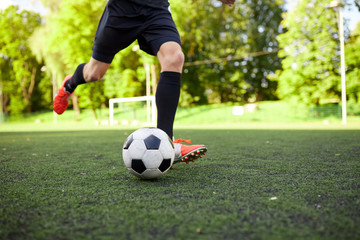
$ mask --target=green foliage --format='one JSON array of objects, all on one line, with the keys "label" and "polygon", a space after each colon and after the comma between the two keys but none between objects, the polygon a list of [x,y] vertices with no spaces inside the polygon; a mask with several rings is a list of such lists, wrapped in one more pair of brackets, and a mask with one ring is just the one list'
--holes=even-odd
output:
[{"label": "green foliage", "polygon": [[283,70],[278,72],[271,78],[279,80],[278,93],[280,98],[292,100],[297,103],[303,103],[307,105],[319,105],[322,100],[327,99],[340,99],[340,91],[341,91],[339,70],[340,64],[339,38],[337,24],[336,12],[332,9],[328,7],[329,1],[325,0],[312,1],[299,1],[295,9],[285,15],[283,25],[288,31],[282,34],[278,38],[281,49],[279,52],[279,57],[284,58],[282,62]]},{"label": "green foliage", "polygon": [[360,49],[360,22],[352,33],[348,42],[346,46],[345,53],[346,58],[345,60],[347,68],[346,79],[346,85],[348,101],[350,110],[355,114],[360,115],[360,80],[359,82],[360,74],[360,57],[359,53]]},{"label": "green foliage", "polygon": [[[38,62],[32,53],[28,43],[28,39],[35,29],[41,25],[41,19],[39,14],[24,10],[19,11],[17,6],[9,6],[8,8],[0,12],[0,61],[1,73],[0,77],[3,103],[2,104],[2,112],[20,113],[25,111],[30,112],[32,107],[34,90],[37,86],[43,76],[40,71],[42,64]],[[41,101],[44,99],[38,96],[36,101]],[[41,90],[36,92],[40,94]]]},{"label": "green foliage", "polygon": [[[280,67],[280,61],[276,55],[272,54],[256,57],[245,57],[249,53],[271,51],[277,48],[276,36],[281,30],[280,25],[283,1],[263,1],[259,2],[239,1],[232,8],[213,1],[175,1],[171,3],[173,15],[179,29],[182,39],[183,51],[189,64],[185,66],[182,81],[183,98],[193,103],[220,102],[232,102],[245,101],[254,97],[259,100],[275,98],[273,88],[276,88],[276,83],[269,82],[266,76]],[[196,64],[196,61],[213,60],[214,63]],[[226,61],[233,57],[237,59],[233,61]],[[215,61],[221,57],[225,60]],[[182,17],[186,13],[187,18]]]},{"label": "green foliage", "polygon": [[80,0],[78,1],[64,0],[61,1],[59,10],[47,19],[53,30],[51,34],[47,36],[47,43],[57,52],[63,52],[62,60],[69,70],[73,71],[74,66],[76,66],[80,63],[87,62],[90,58],[92,51],[92,45],[98,22],[105,4],[103,0],[90,1]]},{"label": "green foliage", "polygon": [[151,56],[146,56],[147,54],[137,50],[136,42],[127,48],[119,52],[115,57],[110,68],[106,74],[105,79],[105,89],[104,93],[107,98],[119,98],[126,97],[141,96],[145,95],[146,82],[145,84],[146,75],[144,67],[143,62],[151,62],[155,59]]},{"label": "green foliage", "polygon": [[97,120],[96,109],[99,109],[101,105],[105,102],[105,98],[103,94],[104,85],[102,81],[96,81],[98,82],[93,82],[86,84],[81,85],[77,88],[76,92],[81,92],[81,94],[79,94],[79,106],[82,108],[88,108],[92,110],[95,115],[94,116]]}]

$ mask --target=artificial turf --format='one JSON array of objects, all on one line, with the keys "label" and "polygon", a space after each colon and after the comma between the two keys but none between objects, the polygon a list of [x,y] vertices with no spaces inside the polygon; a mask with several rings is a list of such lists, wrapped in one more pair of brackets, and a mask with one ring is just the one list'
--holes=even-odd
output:
[{"label": "artificial turf", "polygon": [[191,137],[194,143],[204,143],[210,148],[205,158],[189,165],[179,163],[160,180],[150,181],[137,179],[126,170],[121,158],[122,143],[131,131],[120,130],[104,131],[0,132],[0,239],[360,239],[360,130],[217,130],[183,130],[176,131],[177,136],[183,138]]}]

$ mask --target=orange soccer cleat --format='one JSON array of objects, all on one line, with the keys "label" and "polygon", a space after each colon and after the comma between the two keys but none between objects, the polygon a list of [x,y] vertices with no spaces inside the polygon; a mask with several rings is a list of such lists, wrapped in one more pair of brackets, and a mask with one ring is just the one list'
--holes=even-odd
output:
[{"label": "orange soccer cleat", "polygon": [[65,78],[54,99],[53,107],[54,111],[58,114],[62,114],[67,108],[69,99],[72,94],[72,93],[67,92],[65,89],[65,83],[70,79],[72,75],[70,75],[66,77]]},{"label": "orange soccer cleat", "polygon": [[175,158],[173,164],[175,164],[181,162],[186,162],[187,164],[190,162],[194,162],[198,158],[202,158],[202,155],[206,155],[207,149],[205,145],[188,145],[180,144],[184,142],[187,143],[191,143],[191,140],[187,140],[179,139],[173,141],[175,149]]}]

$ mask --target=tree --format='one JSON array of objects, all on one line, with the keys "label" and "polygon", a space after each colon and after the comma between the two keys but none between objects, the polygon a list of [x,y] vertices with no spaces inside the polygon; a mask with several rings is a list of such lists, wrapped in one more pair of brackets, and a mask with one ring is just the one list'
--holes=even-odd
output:
[{"label": "tree", "polygon": [[42,77],[40,71],[42,64],[38,62],[32,53],[29,47],[28,40],[30,36],[41,23],[41,19],[39,14],[29,11],[24,10],[20,11],[17,6],[10,6],[2,12],[0,12],[0,35],[2,36],[0,39],[0,65],[2,69],[1,81],[3,105],[2,111],[6,112],[18,113],[26,111],[30,113],[32,105],[32,99],[34,90]]},{"label": "tree", "polygon": [[[216,102],[232,102],[245,101],[254,97],[258,100],[275,98],[273,89],[276,88],[276,83],[269,82],[266,76],[280,67],[280,61],[276,54],[267,54],[260,57],[251,57],[248,53],[276,51],[277,45],[276,37],[281,30],[280,25],[283,1],[262,1],[258,2],[246,1],[237,1],[234,7],[230,8],[221,4],[217,1],[189,1],[172,2],[172,11],[181,35],[183,48],[188,63],[184,68],[182,92],[182,96],[186,95],[187,102],[197,103]],[[186,12],[186,18],[182,17]]]},{"label": "tree", "polygon": [[360,115],[360,83],[359,79],[360,75],[360,55],[358,54],[360,50],[360,23],[358,23],[355,30],[352,33],[348,42],[345,47],[347,72],[346,75],[346,85],[350,111],[348,112],[352,112]]},{"label": "tree", "polygon": [[143,52],[138,50],[138,46],[136,42],[127,48],[121,51],[116,55],[110,68],[106,74],[105,79],[105,96],[109,98],[118,98],[138,96],[142,96],[146,94],[145,90],[146,86],[145,80],[146,76],[144,66],[144,62],[150,63],[154,63],[154,57],[151,56]]},{"label": "tree", "polygon": [[284,58],[282,62],[283,71],[278,71],[275,77],[279,82],[279,87],[278,89],[279,97],[286,99],[291,99],[298,103],[303,103],[307,105],[319,105],[322,100],[331,99],[340,99],[340,82],[339,67],[340,63],[339,38],[335,11],[328,7],[329,1],[325,0],[319,0],[315,1],[307,0],[305,1],[299,1],[295,9],[286,15],[283,24],[287,31],[279,36],[278,40],[281,48],[279,52],[279,57]]},{"label": "tree", "polygon": [[242,13],[249,17],[247,20],[246,31],[245,33],[247,37],[246,46],[247,52],[254,53],[261,53],[257,56],[244,58],[242,63],[247,70],[244,77],[251,87],[251,92],[258,101],[265,100],[272,100],[277,98],[275,91],[277,87],[277,83],[273,81],[269,81],[267,77],[269,74],[274,73],[277,69],[281,69],[281,60],[277,57],[276,52],[278,48],[278,43],[276,37],[283,32],[280,24],[282,20],[282,16],[283,10],[282,6],[285,2],[281,1],[266,0],[268,1],[246,1],[246,6],[242,12]]}]

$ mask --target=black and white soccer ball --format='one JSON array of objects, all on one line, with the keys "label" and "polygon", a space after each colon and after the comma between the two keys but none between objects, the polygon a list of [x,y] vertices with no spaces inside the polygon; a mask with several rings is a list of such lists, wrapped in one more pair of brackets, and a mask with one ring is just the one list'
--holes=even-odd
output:
[{"label": "black and white soccer ball", "polygon": [[163,130],[156,128],[141,128],[129,135],[123,146],[123,160],[128,170],[134,175],[143,179],[154,179],[159,178],[169,170],[173,163],[175,155],[174,145],[168,136]]}]

